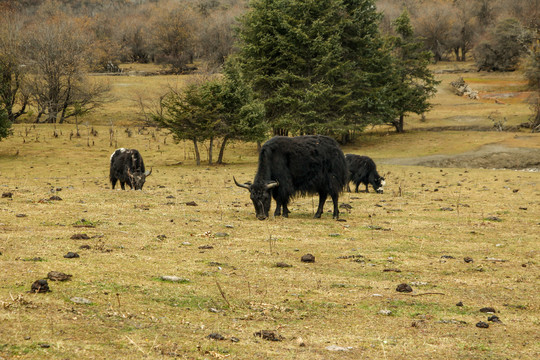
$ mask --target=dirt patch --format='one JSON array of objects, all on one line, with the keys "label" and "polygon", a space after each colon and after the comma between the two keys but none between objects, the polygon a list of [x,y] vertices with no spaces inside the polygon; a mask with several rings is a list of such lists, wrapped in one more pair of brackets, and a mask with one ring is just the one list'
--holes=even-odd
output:
[{"label": "dirt patch", "polygon": [[498,144],[489,144],[483,146],[476,150],[456,155],[438,155],[410,158],[397,158],[381,161],[381,163],[399,165],[411,165],[450,168],[454,167],[465,168],[493,168],[523,170],[536,171],[540,171],[540,149],[511,147]]}]

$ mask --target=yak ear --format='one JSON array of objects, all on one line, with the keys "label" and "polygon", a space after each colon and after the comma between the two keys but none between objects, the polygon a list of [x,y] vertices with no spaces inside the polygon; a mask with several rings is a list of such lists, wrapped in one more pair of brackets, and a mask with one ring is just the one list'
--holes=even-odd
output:
[{"label": "yak ear", "polygon": [[277,181],[273,181],[266,184],[266,189],[268,189],[268,190],[279,186],[279,182]]},{"label": "yak ear", "polygon": [[233,179],[235,183],[238,187],[240,187],[244,188],[248,190],[251,190],[251,183],[247,183],[243,184],[238,183],[234,176],[233,175]]},{"label": "yak ear", "polygon": [[147,171],[145,172],[145,176],[150,176],[152,172],[153,168],[151,168],[150,171]]}]

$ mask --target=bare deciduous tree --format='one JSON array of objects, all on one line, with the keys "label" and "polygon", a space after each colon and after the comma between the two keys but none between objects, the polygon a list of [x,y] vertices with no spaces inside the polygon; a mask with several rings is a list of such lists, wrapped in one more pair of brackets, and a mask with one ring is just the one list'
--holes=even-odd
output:
[{"label": "bare deciduous tree", "polygon": [[174,72],[181,72],[186,69],[186,65],[192,63],[195,55],[195,31],[198,15],[188,7],[182,6],[174,9],[166,14],[161,14],[157,16],[152,27],[153,41],[153,46],[155,53],[155,58],[158,63],[166,64],[171,66]]},{"label": "bare deciduous tree", "polygon": [[438,3],[438,2],[426,8],[422,14],[416,18],[415,25],[416,32],[424,39],[425,47],[434,54],[434,60],[437,61],[443,60],[445,53],[449,51],[449,42],[451,35],[452,25],[455,21],[455,14],[452,10],[452,6],[446,3]]},{"label": "bare deciduous tree", "polygon": [[504,5],[505,9],[504,13],[509,14],[507,15],[520,20],[525,27],[533,30],[540,31],[540,0],[522,0],[518,1],[507,1]]},{"label": "bare deciduous tree", "polygon": [[4,19],[0,24],[0,107],[4,108],[9,121],[13,122],[25,112],[28,101],[28,96],[25,87],[26,70],[22,62],[21,51],[22,43],[21,32],[22,24],[11,11],[5,10],[5,12],[0,11],[0,16]]},{"label": "bare deciduous tree", "polygon": [[61,13],[32,26],[27,34],[26,53],[30,70],[32,74],[32,81],[29,87],[32,101],[36,104],[38,111],[36,122],[39,122],[42,116],[46,116],[45,122],[52,123],[57,122],[61,123],[68,117],[82,114],[92,109],[99,103],[98,96],[106,90],[104,86],[89,82],[85,72],[91,55],[89,37],[87,37],[81,24],[77,24],[74,20],[66,19]]},{"label": "bare deciduous tree", "polygon": [[234,32],[234,28],[237,24],[237,19],[244,10],[238,6],[224,11],[214,11],[203,19],[201,29],[198,36],[198,46],[200,49],[199,53],[200,57],[207,61],[210,67],[218,67],[222,65],[227,57],[232,53],[235,40]]},{"label": "bare deciduous tree", "polygon": [[498,10],[498,1],[488,0],[475,0],[473,4],[474,4],[474,15],[478,18],[479,24],[485,29],[496,21]]},{"label": "bare deciduous tree", "polygon": [[467,55],[473,48],[478,37],[479,27],[477,17],[475,17],[473,9],[474,5],[470,0],[456,0],[454,3],[454,20],[451,26],[448,42],[448,45],[455,55],[457,61],[467,61]]}]

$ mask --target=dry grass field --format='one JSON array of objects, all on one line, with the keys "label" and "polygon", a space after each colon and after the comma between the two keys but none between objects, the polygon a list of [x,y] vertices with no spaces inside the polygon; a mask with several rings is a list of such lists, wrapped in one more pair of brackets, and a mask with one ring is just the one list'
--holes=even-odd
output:
[{"label": "dry grass field", "polygon": [[[110,110],[114,136],[111,147],[108,120],[87,118],[98,134],[90,135],[91,126],[80,125],[81,138],[71,137],[75,124],[56,125],[58,137],[53,137],[53,125],[16,125],[13,135],[0,143],[0,359],[447,359],[537,359],[540,355],[539,278],[540,172],[468,167],[465,161],[458,167],[406,165],[399,160],[438,155],[456,156],[493,144],[506,148],[540,148],[540,135],[520,132],[466,131],[430,131],[425,128],[452,126],[459,113],[470,118],[471,126],[490,127],[487,115],[495,108],[513,125],[525,121],[529,110],[522,102],[497,104],[486,99],[475,102],[452,95],[446,85],[460,74],[442,74],[443,83],[434,108],[425,122],[412,118],[409,132],[400,136],[381,130],[370,133],[342,150],[375,157],[387,181],[385,193],[345,193],[340,197],[342,221],[332,220],[329,203],[321,219],[312,219],[317,198],[305,197],[293,201],[290,217],[258,221],[246,190],[234,186],[232,175],[241,181],[253,180],[258,156],[254,144],[235,143],[227,149],[224,166],[195,166],[190,143],[175,144],[166,131],[128,125],[129,116],[136,117],[136,110],[120,110],[129,97],[118,88],[117,98],[101,110],[103,118]],[[108,181],[109,157],[116,147],[139,148],[148,167],[154,169],[142,191],[111,190]],[[499,84],[507,80],[503,74],[463,74],[472,87],[488,93],[499,93]],[[48,281],[50,293],[30,293],[31,285],[53,270],[72,275],[69,281]],[[154,77],[110,77],[119,83],[133,83],[134,90]],[[406,294],[395,289],[401,283],[409,284],[413,291]],[[300,262],[302,255],[314,254],[315,263]],[[495,314],[481,312],[486,306],[495,309]],[[76,258],[64,258],[69,251],[80,255]],[[488,329],[475,326],[480,321],[489,324]],[[487,321],[494,314],[500,321]]]}]

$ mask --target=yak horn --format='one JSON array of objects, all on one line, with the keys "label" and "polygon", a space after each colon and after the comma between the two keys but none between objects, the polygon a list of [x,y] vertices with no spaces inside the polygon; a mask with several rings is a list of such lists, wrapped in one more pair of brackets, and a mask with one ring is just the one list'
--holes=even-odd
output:
[{"label": "yak horn", "polygon": [[266,189],[271,189],[275,187],[279,186],[279,182],[278,181],[274,181],[272,182],[271,182],[266,185]]},{"label": "yak horn", "polygon": [[245,184],[241,184],[237,182],[234,176],[233,175],[233,179],[235,183],[238,187],[241,187],[246,189],[251,190],[251,185]]},{"label": "yak horn", "polygon": [[145,172],[145,176],[150,176],[152,172],[153,168],[151,168],[150,171],[147,171]]}]

